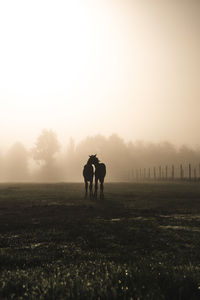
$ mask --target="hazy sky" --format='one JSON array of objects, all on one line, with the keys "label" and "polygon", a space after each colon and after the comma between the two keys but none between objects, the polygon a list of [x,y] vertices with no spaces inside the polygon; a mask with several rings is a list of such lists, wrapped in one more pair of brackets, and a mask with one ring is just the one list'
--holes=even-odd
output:
[{"label": "hazy sky", "polygon": [[20,140],[30,146],[43,128],[54,129],[62,141],[72,136],[79,140],[87,136],[101,133],[107,136],[115,132],[127,140],[141,139],[154,142],[168,140],[176,144],[186,143],[192,145],[200,144],[200,0],[62,0],[32,0],[1,0],[0,5],[0,145]]}]

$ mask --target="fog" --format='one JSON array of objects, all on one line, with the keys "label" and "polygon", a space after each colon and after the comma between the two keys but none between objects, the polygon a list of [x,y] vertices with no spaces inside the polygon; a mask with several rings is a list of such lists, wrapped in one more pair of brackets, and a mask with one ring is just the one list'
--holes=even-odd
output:
[{"label": "fog", "polygon": [[148,143],[140,141],[134,142],[126,142],[116,134],[106,137],[102,135],[88,136],[77,144],[72,137],[66,142],[67,146],[63,145],[53,130],[43,129],[31,148],[26,148],[20,141],[14,144],[5,152],[0,155],[0,181],[5,182],[58,182],[63,181],[67,182],[78,181],[83,181],[82,173],[83,167],[86,163],[89,155],[96,154],[100,160],[106,164],[107,170],[106,181],[130,181],[155,179],[155,172],[158,179],[166,179],[166,166],[168,169],[168,179],[172,178],[170,168],[174,167],[175,173],[175,179],[180,179],[180,165],[182,165],[184,178],[188,180],[189,164],[192,170],[192,177],[196,179],[200,178],[200,147],[193,149],[186,146],[176,147],[172,144],[168,142],[156,143]]},{"label": "fog", "polygon": [[[127,170],[130,156],[132,165],[154,165],[154,153],[164,164],[170,161],[164,153],[173,153],[170,163],[179,160],[179,154],[183,152],[182,160],[186,160],[186,152],[190,160],[195,159],[200,143],[200,99],[200,0],[107,0],[41,1],[9,0],[0,2],[0,146],[4,168],[2,180],[26,179],[43,178],[48,172],[61,180],[78,180],[79,168],[91,153],[97,152],[100,158],[106,162],[112,171],[111,179],[118,178],[117,172],[122,169]],[[35,160],[31,150],[44,128],[52,128],[60,144],[59,152],[51,156],[52,162]],[[75,145],[75,152],[68,153],[69,141],[72,135]],[[23,160],[23,171],[19,178],[16,173],[21,159]],[[118,142],[119,149],[116,158],[112,151]],[[121,143],[113,140],[113,132],[122,139]],[[99,145],[101,140],[105,147]],[[70,167],[71,174],[66,173]],[[53,172],[46,171],[55,168]],[[35,171],[30,174],[30,169]]]}]

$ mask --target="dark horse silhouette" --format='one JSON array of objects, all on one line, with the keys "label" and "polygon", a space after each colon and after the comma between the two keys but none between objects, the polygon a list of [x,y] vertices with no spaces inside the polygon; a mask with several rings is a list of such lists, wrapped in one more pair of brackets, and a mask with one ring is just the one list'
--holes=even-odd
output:
[{"label": "dark horse silhouette", "polygon": [[95,167],[95,187],[94,196],[95,200],[97,198],[98,182],[99,180],[100,184],[100,199],[103,199],[104,197],[104,180],[106,173],[106,167],[104,163],[100,163],[98,157],[97,159],[96,153],[95,155],[91,155],[89,160]]},{"label": "dark horse silhouette", "polygon": [[89,188],[90,190],[90,198],[91,200],[93,196],[92,192],[93,186],[93,181],[94,171],[92,163],[92,159],[90,158],[93,156],[89,156],[89,158],[86,165],[84,166],[83,170],[83,174],[85,185],[85,198],[87,198],[88,192],[88,182],[90,182]]}]

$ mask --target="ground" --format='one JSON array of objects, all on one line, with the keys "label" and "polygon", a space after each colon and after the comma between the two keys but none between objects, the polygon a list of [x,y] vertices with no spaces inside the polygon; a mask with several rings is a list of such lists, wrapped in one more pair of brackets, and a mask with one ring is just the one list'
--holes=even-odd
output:
[{"label": "ground", "polygon": [[113,183],[105,183],[105,200],[84,200],[84,185],[80,183],[36,184],[0,184],[0,299],[139,299],[186,299],[200,299],[200,183],[159,183],[155,184]]}]

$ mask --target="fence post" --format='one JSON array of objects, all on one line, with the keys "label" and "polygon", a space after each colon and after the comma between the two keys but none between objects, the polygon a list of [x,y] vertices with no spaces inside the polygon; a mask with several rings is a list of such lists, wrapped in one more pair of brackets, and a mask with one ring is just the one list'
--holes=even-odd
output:
[{"label": "fence post", "polygon": [[164,170],[161,166],[161,179],[164,180]]},{"label": "fence post", "polygon": [[156,182],[156,168],[154,166],[153,170],[154,174],[154,179]]},{"label": "fence post", "polygon": [[136,179],[138,183],[138,176],[139,178],[138,170],[137,168],[136,171]]},{"label": "fence post", "polygon": [[198,180],[200,180],[200,162],[199,165],[199,176]]},{"label": "fence post", "polygon": [[180,168],[180,179],[182,182],[183,178],[183,168],[181,163]]},{"label": "fence post", "polygon": [[194,180],[195,182],[197,178],[196,177],[196,168],[194,168]]},{"label": "fence post", "polygon": [[132,180],[131,179],[131,170],[129,170],[127,176],[128,174],[128,181]]},{"label": "fence post", "polygon": [[133,183],[134,179],[134,170],[132,168],[131,173],[131,180]]},{"label": "fence post", "polygon": [[189,162],[189,181],[191,181],[191,164]]},{"label": "fence post", "polygon": [[172,165],[172,180],[174,180],[174,165]]},{"label": "fence post", "polygon": [[159,166],[159,180],[161,180],[161,166]]},{"label": "fence post", "polygon": [[165,171],[165,178],[167,182],[168,176],[168,166],[166,164]]},{"label": "fence post", "polygon": [[149,167],[148,174],[148,178],[150,181],[151,177],[151,171]]},{"label": "fence post", "polygon": [[142,172],[141,167],[139,172],[141,173],[139,173],[140,181],[142,180]]},{"label": "fence post", "polygon": [[146,168],[144,168],[144,170],[143,179],[146,180]]}]

